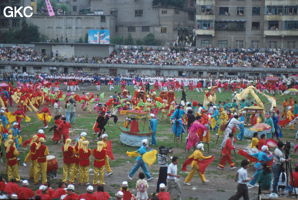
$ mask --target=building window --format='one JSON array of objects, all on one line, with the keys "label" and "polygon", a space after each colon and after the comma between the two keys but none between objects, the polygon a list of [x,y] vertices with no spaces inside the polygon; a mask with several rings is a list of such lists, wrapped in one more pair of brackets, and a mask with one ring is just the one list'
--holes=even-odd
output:
[{"label": "building window", "polygon": [[251,48],[256,48],[254,49],[259,48],[259,40],[252,40],[251,43]]},{"label": "building window", "polygon": [[143,10],[135,10],[135,17],[142,17],[143,15]]},{"label": "building window", "polygon": [[178,14],[176,15],[180,14],[180,11],[176,9],[175,10],[175,14]]},{"label": "building window", "polygon": [[204,6],[206,5],[200,7],[202,8],[199,10],[201,12],[198,14],[207,15],[213,15],[214,14],[213,10],[213,6],[208,5]]},{"label": "building window", "polygon": [[204,48],[212,46],[211,45],[211,44],[210,40],[201,40],[201,47],[205,47]]},{"label": "building window", "polygon": [[116,9],[112,9],[110,12],[111,15],[113,16],[117,16],[118,14],[118,10]]},{"label": "building window", "polygon": [[216,21],[215,24],[215,30],[220,31],[245,31],[245,22],[239,21],[241,22],[229,21]]},{"label": "building window", "polygon": [[281,6],[267,6],[266,10],[266,14],[271,15],[282,15],[283,11],[283,7]]},{"label": "building window", "polygon": [[135,32],[136,31],[136,27],[134,26],[128,26],[128,32]]},{"label": "building window", "polygon": [[269,48],[277,48],[277,41],[271,41],[273,40],[269,41]]},{"label": "building window", "polygon": [[167,14],[167,10],[161,10],[161,14]]},{"label": "building window", "polygon": [[268,30],[279,30],[279,25],[278,21],[268,21]]},{"label": "building window", "polygon": [[226,40],[218,40],[218,47],[221,48],[227,48],[228,46],[228,41]]},{"label": "building window", "polygon": [[298,21],[286,21],[284,22],[285,30],[298,30]]},{"label": "building window", "polygon": [[260,30],[260,22],[252,22],[252,28],[250,29],[255,30]]},{"label": "building window", "polygon": [[100,18],[101,22],[104,23],[106,22],[106,16],[102,15]]},{"label": "building window", "polygon": [[239,16],[243,16],[245,14],[244,11],[245,8],[243,7],[237,7],[236,14]]},{"label": "building window", "polygon": [[244,41],[242,40],[236,40],[236,48],[244,48]]},{"label": "building window", "polygon": [[285,13],[283,14],[288,15],[298,15],[298,6],[285,6]]},{"label": "building window", "polygon": [[287,44],[287,48],[290,49],[295,49],[296,48],[295,41],[288,41]]},{"label": "building window", "polygon": [[224,15],[229,16],[229,7],[220,7],[219,10],[219,15]]},{"label": "building window", "polygon": [[161,27],[161,33],[167,33],[167,27]]},{"label": "building window", "polygon": [[150,31],[150,27],[148,26],[142,26],[142,32],[149,32]]},{"label": "building window", "polygon": [[252,16],[259,16],[260,14],[260,12],[261,8],[259,7],[253,7],[252,10]]},{"label": "building window", "polygon": [[197,23],[197,29],[199,29],[208,30],[213,29],[213,21],[209,20],[198,20]]},{"label": "building window", "polygon": [[77,6],[73,6],[73,12],[77,12]]}]

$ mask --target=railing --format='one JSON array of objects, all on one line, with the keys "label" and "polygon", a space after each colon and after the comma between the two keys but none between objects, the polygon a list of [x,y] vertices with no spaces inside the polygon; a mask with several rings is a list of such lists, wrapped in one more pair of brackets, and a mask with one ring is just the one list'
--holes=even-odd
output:
[{"label": "railing", "polygon": [[60,63],[54,62],[16,62],[0,61],[0,66],[10,66],[14,67],[18,66],[49,67],[58,67],[56,68],[62,67],[85,68],[96,68],[119,69],[134,69],[167,70],[190,71],[223,72],[249,72],[254,73],[258,72],[261,73],[284,74],[298,74],[298,68],[271,68],[249,67],[235,67],[213,66],[187,66],[165,65],[164,66],[158,65],[141,65],[135,64],[137,65],[131,64],[102,64],[80,63],[76,63],[64,62]]}]

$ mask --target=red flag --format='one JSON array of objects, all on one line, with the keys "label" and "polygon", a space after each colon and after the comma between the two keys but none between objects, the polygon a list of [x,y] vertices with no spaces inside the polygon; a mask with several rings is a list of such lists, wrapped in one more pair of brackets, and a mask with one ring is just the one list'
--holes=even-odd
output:
[{"label": "red flag", "polygon": [[112,141],[110,140],[108,141],[107,142],[107,154],[111,160],[114,160],[114,156],[112,150]]},{"label": "red flag", "polygon": [[[204,174],[206,169],[213,161],[215,157],[214,156],[210,156],[212,157],[202,160],[194,160],[197,162],[199,169],[198,169],[201,174]],[[182,171],[186,171],[186,167],[195,159],[192,158],[187,159],[185,162],[184,162],[182,167]]]},{"label": "red flag", "polygon": [[258,159],[252,156],[248,153],[245,151],[241,149],[239,149],[238,154],[245,157],[246,158],[251,162],[257,162],[258,160]]}]

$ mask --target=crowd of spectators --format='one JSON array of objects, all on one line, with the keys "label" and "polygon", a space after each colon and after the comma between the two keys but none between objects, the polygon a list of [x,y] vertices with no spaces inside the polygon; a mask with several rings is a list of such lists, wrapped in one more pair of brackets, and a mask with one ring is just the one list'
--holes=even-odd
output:
[{"label": "crowd of spectators", "polygon": [[0,60],[5,61],[49,62],[65,62],[86,63],[121,64],[131,64],[154,65],[171,65],[194,66],[206,66],[229,67],[254,67],[277,68],[295,68],[298,64],[298,52],[288,50],[276,49],[231,49],[209,48],[172,48],[168,47],[152,48],[133,47],[131,48],[119,48],[112,52],[109,57],[104,58],[94,57],[90,58],[82,56],[80,57],[74,57],[66,59],[58,54],[52,55],[52,57],[42,56],[40,55],[31,48],[12,47],[14,48],[0,48]]}]

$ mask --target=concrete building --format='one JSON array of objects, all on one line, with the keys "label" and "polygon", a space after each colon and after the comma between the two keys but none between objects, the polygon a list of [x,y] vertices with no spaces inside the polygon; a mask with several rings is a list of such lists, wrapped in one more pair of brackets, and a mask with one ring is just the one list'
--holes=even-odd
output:
[{"label": "concrete building", "polygon": [[115,34],[115,17],[110,15],[91,15],[93,16],[85,15],[61,15],[52,17],[41,15],[35,15],[32,17],[27,19],[27,23],[35,25],[39,28],[40,33],[46,36],[50,40],[58,42],[68,42],[72,43],[77,42],[85,42],[86,35],[90,29],[96,29],[100,30],[102,29],[106,29],[110,30],[111,37]]},{"label": "concrete building", "polygon": [[90,8],[92,12],[103,12],[103,14],[110,14],[116,16],[116,36],[122,37],[126,38],[129,34],[135,39],[143,39],[143,37],[150,33],[154,34],[156,39],[163,40],[161,41],[171,43],[177,39],[178,33],[178,28],[193,28],[194,22],[188,11],[180,8],[153,6],[152,0],[90,0]]},{"label": "concrete building", "polygon": [[275,0],[197,0],[196,25],[196,43],[198,47],[202,47],[241,48],[297,48],[298,44],[294,42],[298,40],[298,0],[287,0],[283,1]]}]

